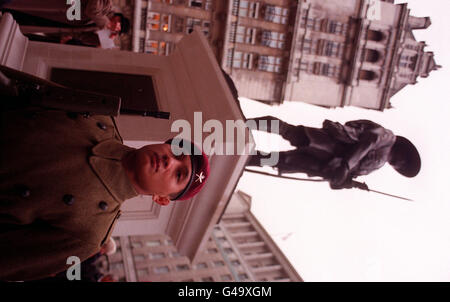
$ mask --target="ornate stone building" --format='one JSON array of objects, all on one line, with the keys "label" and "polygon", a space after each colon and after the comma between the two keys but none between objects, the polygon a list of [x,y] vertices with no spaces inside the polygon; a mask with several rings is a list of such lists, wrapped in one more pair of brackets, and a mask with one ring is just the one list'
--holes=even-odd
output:
[{"label": "ornate stone building", "polygon": [[429,17],[422,18],[411,16],[406,4],[394,4],[392,0],[272,0],[252,1],[241,0],[114,0],[121,2],[124,10],[134,11],[134,26],[131,50],[160,55],[169,55],[176,42],[197,27],[206,35],[221,66],[233,79],[241,96],[272,104],[278,104],[284,101],[300,101],[327,107],[355,106],[379,110],[390,108],[390,97],[407,85],[416,83],[418,77],[426,77],[440,66],[435,63],[433,53],[425,50],[425,42],[416,41],[412,30],[425,29],[431,24]]},{"label": "ornate stone building", "polygon": [[[190,261],[188,257],[180,255],[171,239],[164,235],[127,236],[115,237],[118,247],[117,252],[109,257],[109,271],[118,281],[179,281],[184,282],[261,281],[296,282],[303,281],[299,275],[278,247],[250,211],[251,197],[242,192],[238,191],[233,197],[220,221],[213,229],[207,243],[194,260]],[[103,260],[102,267],[107,268],[106,260]]]}]

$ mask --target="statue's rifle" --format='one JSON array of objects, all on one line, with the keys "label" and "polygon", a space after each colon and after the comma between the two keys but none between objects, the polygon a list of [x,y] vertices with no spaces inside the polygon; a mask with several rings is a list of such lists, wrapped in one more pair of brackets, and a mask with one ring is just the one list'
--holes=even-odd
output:
[{"label": "statue's rifle", "polygon": [[[260,171],[245,168],[244,172],[245,171],[249,172],[268,176],[275,177],[283,179],[296,180],[312,182],[325,182],[328,180],[321,178],[320,179],[308,178],[290,177],[288,176],[278,175]],[[352,187],[371,192],[384,195],[391,197],[408,201],[413,201],[413,200],[403,197],[383,192],[375,190],[368,188],[367,184],[353,180],[352,181]]]},{"label": "statue's rifle", "polygon": [[387,193],[371,189],[364,183],[352,180],[353,187],[370,192],[372,192],[395,198],[404,200],[409,201],[413,201],[413,200],[403,197]]}]

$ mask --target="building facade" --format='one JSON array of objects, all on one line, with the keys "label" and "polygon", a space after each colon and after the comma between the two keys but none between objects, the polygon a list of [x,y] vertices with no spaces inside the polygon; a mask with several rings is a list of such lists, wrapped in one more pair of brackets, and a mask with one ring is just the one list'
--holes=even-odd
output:
[{"label": "building facade", "polygon": [[407,85],[416,83],[418,77],[427,77],[431,71],[439,67],[434,60],[434,54],[425,50],[425,42],[416,41],[412,30],[427,28],[431,23],[428,17],[419,18],[411,16],[406,4],[394,4],[392,0],[272,0],[255,1],[243,0],[137,0],[133,2],[134,22],[132,50],[160,55],[169,55],[178,40],[196,28],[206,35],[221,66],[233,79],[241,96],[272,104],[278,104],[284,101],[300,101],[327,107],[355,106],[378,110],[390,108],[390,97]]},{"label": "building facade", "polygon": [[[132,282],[137,281],[162,281],[197,282],[255,281],[296,282],[303,281],[299,275],[272,239],[249,210],[251,200],[249,196],[242,192],[236,192],[233,197],[220,221],[213,229],[207,243],[194,260],[190,261],[187,257],[179,254],[174,244],[170,238],[164,235],[129,236],[115,237],[117,252],[109,257],[109,269],[108,273],[113,274],[116,280]],[[102,267],[107,268],[106,260],[103,260]]]}]

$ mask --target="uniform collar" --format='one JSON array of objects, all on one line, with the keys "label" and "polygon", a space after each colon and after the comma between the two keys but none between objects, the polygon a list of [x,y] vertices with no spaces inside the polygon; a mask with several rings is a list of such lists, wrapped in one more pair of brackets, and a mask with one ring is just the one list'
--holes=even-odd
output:
[{"label": "uniform collar", "polygon": [[137,196],[138,194],[132,185],[122,165],[121,158],[127,153],[135,149],[124,145],[114,139],[110,139],[97,144],[92,150],[92,155],[89,159],[90,164],[93,169],[104,185],[111,194],[119,203],[123,203],[126,200]]}]

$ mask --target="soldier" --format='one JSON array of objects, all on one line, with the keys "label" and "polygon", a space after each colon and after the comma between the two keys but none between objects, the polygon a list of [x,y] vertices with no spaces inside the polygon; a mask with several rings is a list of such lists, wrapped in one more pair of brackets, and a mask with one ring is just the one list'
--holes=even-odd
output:
[{"label": "soldier", "polygon": [[[420,156],[414,145],[407,139],[401,136],[396,136],[389,130],[369,120],[360,120],[350,121],[342,125],[336,122],[325,120],[321,129],[302,126],[303,125],[294,126],[271,116],[267,116],[254,119],[257,123],[262,120],[268,121],[268,129],[258,129],[270,131],[271,120],[279,120],[279,134],[297,148],[289,151],[280,152],[279,161],[276,166],[279,173],[305,173],[310,176],[319,176],[329,181],[331,189],[351,188],[362,184],[351,181],[355,177],[368,174],[380,168],[387,162],[400,174],[407,177],[414,177],[419,173],[421,164]],[[261,160],[265,156],[259,154],[251,156],[248,166],[261,166]],[[365,185],[362,189],[368,189]]]},{"label": "soldier", "polygon": [[[0,124],[0,138],[2,145],[0,156],[0,280],[29,280],[40,279],[68,269],[67,258],[75,255],[82,261],[99,252],[103,244],[109,239],[115,224],[121,213],[120,208],[124,201],[140,194],[152,195],[154,201],[161,205],[166,205],[172,200],[185,200],[191,198],[201,190],[209,174],[209,164],[205,153],[196,153],[191,149],[196,147],[188,141],[168,141],[164,144],[149,145],[137,150],[124,145],[112,116],[99,114],[113,114],[118,111],[118,103],[109,97],[70,89],[0,66],[1,115]],[[182,154],[174,156],[171,145],[178,146],[194,155]]]}]

